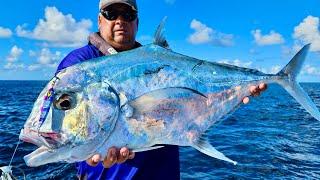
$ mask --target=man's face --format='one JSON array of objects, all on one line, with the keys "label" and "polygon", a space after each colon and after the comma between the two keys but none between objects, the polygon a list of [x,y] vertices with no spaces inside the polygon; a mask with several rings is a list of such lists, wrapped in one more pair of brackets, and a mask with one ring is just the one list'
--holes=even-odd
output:
[{"label": "man's face", "polygon": [[[114,20],[110,20],[106,19],[100,12],[98,21],[99,29],[101,35],[104,40],[117,50],[120,51],[128,50],[133,48],[135,44],[135,37],[137,32],[138,26],[138,17],[131,21],[127,20],[126,19],[126,18],[121,15],[117,16]],[[114,14],[120,14],[133,12],[133,11],[130,6],[123,4],[113,4],[104,9]]]}]

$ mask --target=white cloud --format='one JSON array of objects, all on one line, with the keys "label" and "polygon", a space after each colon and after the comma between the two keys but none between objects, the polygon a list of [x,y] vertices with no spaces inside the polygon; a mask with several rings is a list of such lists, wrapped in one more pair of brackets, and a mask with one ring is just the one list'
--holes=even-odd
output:
[{"label": "white cloud", "polygon": [[303,67],[302,72],[302,74],[311,75],[320,76],[320,69],[315,67],[308,64],[307,65]]},{"label": "white cloud", "polygon": [[252,61],[250,61],[244,62],[238,59],[232,60],[224,59],[217,62],[222,63],[233,65],[240,67],[245,67],[247,68],[251,66],[252,65]]},{"label": "white cloud", "polygon": [[253,67],[261,72],[268,74],[275,74],[279,72],[283,67],[279,65],[275,65],[271,67],[264,67],[266,66],[262,67],[258,67],[260,66],[255,67]]},{"label": "white cloud", "polygon": [[233,39],[233,35],[231,34],[226,34],[216,31],[215,30],[200,22],[195,19],[193,19],[190,25],[190,28],[194,29],[196,31],[188,37],[188,41],[193,44],[202,44],[207,43],[220,46],[231,46],[234,44]]},{"label": "white cloud", "polygon": [[318,17],[314,17],[309,15],[297,26],[294,28],[294,32],[293,37],[296,39],[297,43],[301,44],[300,46],[308,43],[312,43],[311,46],[310,50],[313,51],[320,51],[320,42],[319,19]]},{"label": "white cloud", "polygon": [[11,37],[12,33],[12,31],[10,29],[2,27],[0,27],[0,38],[7,38]]},{"label": "white cloud", "polygon": [[22,69],[26,66],[22,63],[17,63],[18,60],[23,52],[23,49],[19,48],[18,46],[14,45],[11,49],[9,53],[9,54],[6,59],[7,59],[7,64],[4,65],[4,69],[9,70],[15,70],[13,71]]},{"label": "white cloud", "polygon": [[283,39],[282,35],[272,30],[269,34],[263,35],[262,36],[261,31],[260,29],[256,29],[256,30],[251,31],[251,33],[254,37],[255,41],[256,44],[260,46],[269,45],[280,44],[284,43],[284,39]]},{"label": "white cloud", "polygon": [[281,69],[282,67],[279,65],[274,65],[276,66],[272,66],[270,71],[269,72],[269,73],[274,74],[278,73]]},{"label": "white cloud", "polygon": [[292,48],[293,55],[294,54],[295,54],[300,50],[302,49],[303,45],[297,42],[295,42]]},{"label": "white cloud", "polygon": [[45,18],[39,20],[37,26],[32,30],[26,30],[26,25],[21,25],[17,26],[16,31],[18,36],[33,39],[42,40],[48,42],[50,46],[63,47],[70,47],[79,46],[83,44],[87,41],[87,37],[90,32],[89,29],[91,28],[92,24],[91,20],[83,19],[78,22],[73,18],[71,14],[65,15],[61,12],[55,7],[45,7]]},{"label": "white cloud", "polygon": [[29,50],[29,56],[32,57],[37,57],[37,62],[33,64],[29,65],[25,65],[21,63],[16,62],[19,57],[23,51],[23,50],[17,47],[18,46],[13,46],[8,57],[7,58],[8,62],[4,67],[4,69],[11,70],[25,69],[31,71],[37,70],[45,68],[56,68],[58,64],[58,62],[62,57],[62,53],[59,51],[52,52],[47,48],[43,48],[38,52],[32,51],[34,50]]},{"label": "white cloud", "polygon": [[45,67],[54,68],[56,68],[58,64],[58,61],[61,60],[62,56],[62,53],[59,51],[53,52],[52,53],[50,49],[46,48],[42,48],[40,52],[35,52],[31,50],[29,51],[29,55],[33,57],[38,57],[37,59],[37,63],[29,65],[27,68],[27,70],[32,71],[38,70]]},{"label": "white cloud", "polygon": [[48,48],[44,48],[42,49],[41,50],[39,54],[38,61],[38,62],[43,65],[48,65],[56,63],[56,61],[61,59],[61,52],[57,51],[55,53],[51,52]]},{"label": "white cloud", "polygon": [[264,73],[270,74],[274,74],[278,73],[281,69],[282,67],[280,65],[276,65],[269,68],[267,67],[261,67],[253,66],[253,62],[251,61],[242,61],[238,59],[232,60],[224,59],[217,62],[222,63],[233,65],[240,67],[251,68],[256,69]]},{"label": "white cloud", "polygon": [[15,45],[11,48],[11,49],[8,56],[7,57],[7,61],[10,63],[17,61],[19,57],[20,57],[23,52],[23,49],[20,48]]},{"label": "white cloud", "polygon": [[196,31],[191,35],[189,37],[189,41],[194,44],[196,44],[207,43],[211,41],[212,37],[213,29],[212,29],[208,27],[204,24],[201,23],[201,22],[194,19],[193,19],[190,25],[190,27]]},{"label": "white cloud", "polygon": [[17,64],[10,62],[8,62],[4,67],[4,69],[9,70],[17,70],[22,69],[26,66],[24,64],[20,63],[21,64]]},{"label": "white cloud", "polygon": [[290,57],[294,54],[294,50],[290,47],[286,46],[282,46],[281,48],[282,56],[285,57]]},{"label": "white cloud", "polygon": [[29,65],[27,69],[30,71],[34,71],[40,69],[42,66],[39,64],[31,64],[33,65]]}]

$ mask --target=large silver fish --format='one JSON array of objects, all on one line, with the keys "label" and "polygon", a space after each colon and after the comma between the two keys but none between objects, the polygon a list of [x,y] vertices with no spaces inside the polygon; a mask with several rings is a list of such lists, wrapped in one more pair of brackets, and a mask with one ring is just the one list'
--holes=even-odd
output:
[{"label": "large silver fish", "polygon": [[201,60],[176,53],[168,48],[167,43],[162,34],[162,24],[156,32],[154,43],[132,50],[83,62],[64,69],[55,76],[42,91],[36,101],[33,109],[20,134],[20,139],[38,145],[39,148],[24,158],[28,166],[36,166],[59,161],[71,162],[82,161],[97,153],[105,156],[109,147],[114,146],[121,147],[125,146],[136,152],[160,148],[159,144],[172,144],[182,146],[191,146],[210,156],[236,164],[236,162],[228,158],[213,147],[205,140],[204,133],[218,121],[224,119],[242,103],[243,98],[250,95],[249,87],[263,83],[277,83],[284,87],[315,119],[320,120],[320,113],[315,105],[295,80],[301,68],[310,45],[304,46],[278,74],[265,74],[257,70]]}]

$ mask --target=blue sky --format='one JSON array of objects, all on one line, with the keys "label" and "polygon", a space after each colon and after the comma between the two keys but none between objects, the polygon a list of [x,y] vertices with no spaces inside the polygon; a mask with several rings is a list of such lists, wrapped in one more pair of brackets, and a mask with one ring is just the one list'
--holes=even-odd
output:
[{"label": "blue sky", "polygon": [[[316,0],[280,0],[243,1],[227,0],[223,1],[211,0],[159,0],[155,1],[147,0],[137,0],[138,2],[140,24],[137,39],[143,44],[151,43],[155,29],[164,16],[168,16],[165,28],[165,34],[172,49],[177,52],[202,59],[222,62],[259,69],[264,72],[271,73],[277,72],[288,62],[301,46],[308,43],[312,43],[311,51],[308,56],[304,67],[299,77],[300,81],[312,81],[320,82],[320,2]],[[20,1],[7,1],[0,6],[0,80],[46,80],[52,77],[58,64],[64,56],[74,49],[85,45],[88,34],[97,30],[98,0],[49,0],[29,0],[19,4]]]}]

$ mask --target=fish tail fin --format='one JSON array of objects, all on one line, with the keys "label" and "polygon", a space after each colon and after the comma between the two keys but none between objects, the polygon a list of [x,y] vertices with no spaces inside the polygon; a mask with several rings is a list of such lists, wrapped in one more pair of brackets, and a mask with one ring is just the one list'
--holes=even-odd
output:
[{"label": "fish tail fin", "polygon": [[316,106],[308,95],[302,88],[296,80],[297,75],[298,75],[301,70],[307,54],[310,47],[310,44],[306,44],[291,60],[281,71],[276,74],[277,78],[276,82],[286,89],[287,92],[296,99],[296,101],[300,103],[314,118],[320,121],[320,113]]}]

